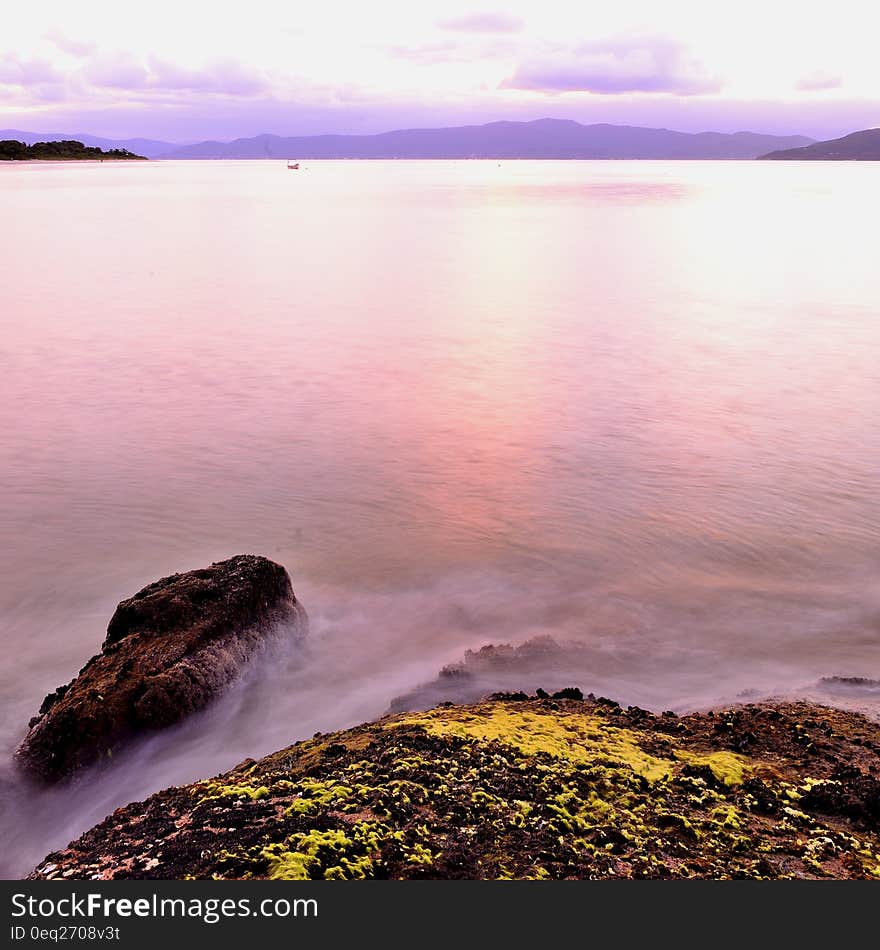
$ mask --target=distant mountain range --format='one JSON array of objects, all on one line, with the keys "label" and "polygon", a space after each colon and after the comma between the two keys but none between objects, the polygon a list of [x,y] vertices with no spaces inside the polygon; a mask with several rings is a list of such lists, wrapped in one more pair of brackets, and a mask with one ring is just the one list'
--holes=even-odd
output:
[{"label": "distant mountain range", "polygon": [[770,160],[880,161],[880,128],[856,132],[834,140],[817,142],[804,147],[773,151],[760,158]]},{"label": "distant mountain range", "polygon": [[119,139],[110,139],[79,133],[36,133],[13,129],[2,129],[0,133],[0,140],[15,140],[30,145],[40,142],[69,141],[73,140],[82,143],[86,146],[99,148],[103,150],[125,150],[149,158],[156,158],[180,147],[179,144],[143,138]]},{"label": "distant mountain range", "polygon": [[373,135],[325,135],[301,137],[283,137],[267,134],[227,142],[210,141],[178,148],[161,157],[176,159],[487,159],[752,159],[770,150],[808,145],[815,140],[802,136],[776,136],[747,132],[731,134],[712,132],[692,134],[667,130],[602,124],[584,125],[570,120],[543,119],[527,122],[500,121],[483,125],[446,128],[402,130]]},{"label": "distant mountain range", "polygon": [[544,119],[526,122],[502,121],[479,125],[446,128],[408,129],[370,135],[328,135],[285,137],[268,134],[226,142],[212,141],[183,145],[142,138],[116,140],[71,133],[33,133],[16,130],[0,130],[0,139],[14,139],[31,144],[38,141],[76,140],[105,149],[124,149],[152,158],[185,159],[627,159],[753,159],[768,152],[810,145],[816,140],[803,136],[778,136],[747,132],[728,133],[706,132],[693,134],[661,129],[600,124],[584,125],[572,120]]}]

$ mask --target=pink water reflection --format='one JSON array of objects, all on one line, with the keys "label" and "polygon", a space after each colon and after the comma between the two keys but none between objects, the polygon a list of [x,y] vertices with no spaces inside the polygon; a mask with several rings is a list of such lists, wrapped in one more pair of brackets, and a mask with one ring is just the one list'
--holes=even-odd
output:
[{"label": "pink water reflection", "polygon": [[[0,607],[5,649],[0,675],[4,748],[11,748],[40,699],[95,650],[115,602],[156,577],[241,551],[263,552],[287,564],[336,665],[312,670],[310,684],[329,674],[351,704],[324,708],[308,690],[273,693],[273,728],[257,713],[237,719],[213,752],[202,738],[202,773],[306,731],[381,712],[391,695],[470,646],[543,632],[592,640],[598,653],[582,684],[646,705],[694,705],[753,688],[804,685],[825,674],[880,676],[878,556],[880,537],[880,278],[872,229],[880,208],[875,169],[868,164],[479,162],[311,163],[295,176],[276,163],[218,163],[0,167],[0,207],[9,227],[0,262],[3,302],[0,318]],[[171,782],[188,766],[172,758],[163,777]]]}]

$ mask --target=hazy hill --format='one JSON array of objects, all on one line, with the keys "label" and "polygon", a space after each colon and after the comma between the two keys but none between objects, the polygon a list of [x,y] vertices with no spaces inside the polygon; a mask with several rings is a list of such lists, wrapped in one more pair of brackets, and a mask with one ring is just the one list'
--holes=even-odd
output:
[{"label": "hazy hill", "polygon": [[570,120],[542,119],[529,122],[500,121],[484,125],[447,128],[398,130],[375,135],[332,135],[285,137],[267,134],[228,142],[208,141],[174,149],[162,157],[181,159],[394,159],[470,159],[752,159],[774,148],[791,148],[806,145],[814,141],[804,136],[783,137],[747,132],[731,134],[712,132],[692,134],[668,130],[602,124],[584,125]]},{"label": "hazy hill", "polygon": [[773,151],[760,157],[763,159],[772,160],[837,160],[880,161],[880,128],[854,132],[838,139],[819,142],[804,147]]},{"label": "hazy hill", "polygon": [[31,145],[40,142],[67,141],[75,140],[87,146],[108,150],[117,149],[126,150],[148,158],[153,158],[178,148],[179,144],[144,138],[120,139],[111,139],[77,133],[39,133],[13,129],[2,129],[0,133],[0,140],[15,140]]}]

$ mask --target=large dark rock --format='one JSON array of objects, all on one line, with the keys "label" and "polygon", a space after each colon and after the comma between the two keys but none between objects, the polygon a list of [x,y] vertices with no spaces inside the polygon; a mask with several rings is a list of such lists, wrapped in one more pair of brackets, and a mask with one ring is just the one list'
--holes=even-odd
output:
[{"label": "large dark rock", "polygon": [[47,695],[15,757],[29,774],[53,782],[113,754],[126,741],[145,731],[167,727],[208,704],[236,678],[246,663],[269,641],[287,635],[302,635],[307,616],[295,597],[286,569],[263,557],[242,554],[204,569],[162,578],[119,604],[110,622],[101,653],[91,658],[72,682]]}]

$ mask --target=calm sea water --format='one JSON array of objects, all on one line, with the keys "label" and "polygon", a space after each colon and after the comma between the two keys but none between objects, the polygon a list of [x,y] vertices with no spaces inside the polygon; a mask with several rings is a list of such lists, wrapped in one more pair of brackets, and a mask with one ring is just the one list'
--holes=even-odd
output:
[{"label": "calm sea water", "polygon": [[7,760],[44,694],[69,678],[98,647],[116,602],[158,577],[247,551],[284,562],[312,619],[311,646],[254,674],[211,712],[152,742],[108,776],[22,803],[14,784],[5,792],[5,872],[18,873],[120,804],[173,782],[202,777],[301,737],[382,714],[392,696],[429,678],[466,648],[547,634],[588,643],[594,661],[569,677],[581,686],[654,708],[692,708],[749,694],[809,693],[824,675],[880,677],[880,273],[877,261],[880,173],[871,163],[310,162],[294,173],[278,162],[0,166],[0,208],[5,234],[0,262],[0,754]]}]

